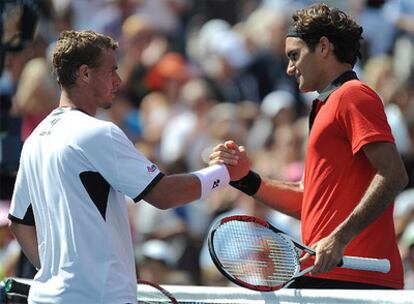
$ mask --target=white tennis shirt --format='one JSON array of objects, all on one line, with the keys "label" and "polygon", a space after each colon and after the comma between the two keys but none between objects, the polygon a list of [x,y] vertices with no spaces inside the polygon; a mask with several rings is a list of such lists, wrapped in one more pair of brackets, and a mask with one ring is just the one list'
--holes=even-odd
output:
[{"label": "white tennis shirt", "polygon": [[115,304],[136,303],[137,299],[136,274],[130,229],[125,200],[126,195],[138,201],[164,176],[156,166],[139,153],[123,132],[112,123],[96,119],[78,110],[67,108],[58,108],[53,111],[35,130],[25,143],[23,149],[9,216],[10,220],[28,224],[35,224],[38,239],[41,268],[34,279],[29,298],[29,303],[66,303],[70,304],[105,303]]}]

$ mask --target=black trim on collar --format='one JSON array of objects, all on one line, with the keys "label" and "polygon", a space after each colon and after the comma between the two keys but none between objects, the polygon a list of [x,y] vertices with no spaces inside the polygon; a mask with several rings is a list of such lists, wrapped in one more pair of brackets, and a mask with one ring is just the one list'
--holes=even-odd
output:
[{"label": "black trim on collar", "polygon": [[68,111],[74,111],[74,110],[82,112],[87,115],[90,115],[87,112],[79,108],[75,107],[66,106],[62,106],[55,109],[57,110],[56,114],[60,114]]},{"label": "black trim on collar", "polygon": [[326,88],[321,92],[317,98],[320,101],[325,102],[330,95],[343,84],[348,81],[353,80],[358,80],[358,78],[356,74],[353,70],[348,70],[342,74],[337,78]]},{"label": "black trim on collar", "polygon": [[79,108],[71,108],[71,110],[74,110],[79,111],[89,116],[90,116],[87,112]]}]

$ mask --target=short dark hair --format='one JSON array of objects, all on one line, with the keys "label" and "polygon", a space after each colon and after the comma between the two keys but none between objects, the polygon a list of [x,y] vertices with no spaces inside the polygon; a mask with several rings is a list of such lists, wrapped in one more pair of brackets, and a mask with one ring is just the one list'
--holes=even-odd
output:
[{"label": "short dark hair", "polygon": [[314,51],[322,36],[327,37],[334,46],[334,53],[338,60],[342,62],[348,63],[354,66],[359,57],[361,60],[360,45],[363,30],[361,26],[356,23],[352,18],[342,11],[336,8],[332,8],[324,4],[316,4],[304,9],[298,10],[292,16],[293,22],[290,30],[287,36],[298,37],[304,40],[311,51]]},{"label": "short dark hair", "polygon": [[76,32],[78,31],[67,30],[61,33],[54,49],[53,54],[53,64],[54,72],[57,78],[57,82],[63,87],[70,88],[74,86],[77,76],[77,70],[81,65],[85,64],[91,67],[98,67],[101,59],[102,50],[107,49],[111,49],[115,50],[118,46],[117,42],[110,37],[89,30]]}]

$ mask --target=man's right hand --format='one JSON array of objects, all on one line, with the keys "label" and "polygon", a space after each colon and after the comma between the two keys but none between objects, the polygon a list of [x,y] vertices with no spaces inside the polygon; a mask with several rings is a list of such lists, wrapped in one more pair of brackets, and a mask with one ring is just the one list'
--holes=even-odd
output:
[{"label": "man's right hand", "polygon": [[233,141],[226,141],[225,143],[217,145],[209,156],[209,165],[222,164],[226,165],[230,175],[231,180],[234,181],[239,180],[248,174],[250,167],[250,160],[247,154],[245,147],[239,146]]}]

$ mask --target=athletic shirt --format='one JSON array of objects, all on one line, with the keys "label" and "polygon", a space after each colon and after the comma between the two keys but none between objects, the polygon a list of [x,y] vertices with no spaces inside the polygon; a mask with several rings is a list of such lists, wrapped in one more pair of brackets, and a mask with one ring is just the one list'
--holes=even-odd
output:
[{"label": "athletic shirt", "polygon": [[[359,203],[377,171],[371,164],[361,149],[364,145],[374,142],[386,142],[395,143],[385,115],[383,105],[377,94],[366,85],[358,80],[354,72],[348,71],[338,78],[318,97],[319,105],[313,110],[318,110],[317,115],[311,115],[313,122],[308,141],[304,178],[304,195],[301,215],[302,223],[302,236],[305,244],[312,245],[321,239],[329,235],[339,224],[343,222]],[[336,268],[328,273],[315,275],[315,277],[337,280],[358,282],[398,288],[403,288],[403,275],[402,264],[396,240],[393,219],[393,203],[391,203],[383,213],[346,246],[344,255],[389,259],[391,263],[391,269],[389,273],[385,274],[377,272],[363,271]]]},{"label": "athletic shirt", "polygon": [[136,273],[131,235],[126,204],[125,194],[138,202],[158,182],[163,175],[157,167],[136,150],[132,143],[119,128],[112,123],[96,119],[80,111],[67,108],[58,108],[53,111],[40,124],[26,141],[22,151],[9,217],[13,221],[36,226],[41,267],[34,279],[29,297],[29,303],[109,303],[113,304],[137,303]]}]

